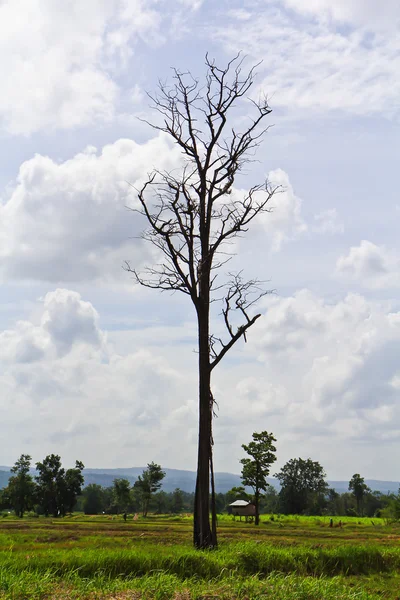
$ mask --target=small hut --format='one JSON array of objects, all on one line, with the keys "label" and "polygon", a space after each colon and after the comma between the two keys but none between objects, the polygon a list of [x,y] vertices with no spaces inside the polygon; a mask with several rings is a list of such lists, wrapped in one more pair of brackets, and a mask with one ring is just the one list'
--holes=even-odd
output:
[{"label": "small hut", "polygon": [[255,515],[255,505],[252,503],[245,500],[236,500],[236,501],[228,505],[228,512],[234,516],[234,517],[239,516],[241,521],[242,516],[244,516],[246,520],[249,520],[249,516],[252,519]]}]

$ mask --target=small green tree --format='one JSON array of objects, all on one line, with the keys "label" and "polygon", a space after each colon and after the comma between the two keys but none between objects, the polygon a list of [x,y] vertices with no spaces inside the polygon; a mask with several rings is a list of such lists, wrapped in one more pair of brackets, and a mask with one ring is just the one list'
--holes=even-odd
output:
[{"label": "small green tree", "polygon": [[271,465],[276,461],[276,448],[272,443],[277,441],[272,434],[264,431],[260,433],[253,433],[252,438],[254,439],[247,445],[243,444],[242,447],[251,458],[245,458],[240,461],[243,466],[242,471],[241,478],[244,485],[252,487],[254,492],[255,510],[255,524],[259,526],[259,504],[261,491],[266,491],[269,485],[265,479],[269,474]]},{"label": "small green tree", "polygon": [[358,515],[362,516],[363,512],[363,505],[365,496],[370,490],[366,484],[364,478],[359,475],[361,474],[354,474],[349,483],[349,490],[353,492],[356,501],[357,511]]},{"label": "small green tree", "polygon": [[382,510],[382,515],[388,522],[395,521],[400,521],[400,487],[397,495],[392,493],[388,499],[388,503],[385,509]]},{"label": "small green tree", "polygon": [[25,511],[29,510],[34,506],[36,490],[35,482],[30,474],[31,456],[22,454],[11,469],[11,471],[14,475],[9,479],[5,494],[18,517],[22,518]]},{"label": "small green tree", "polygon": [[281,484],[280,497],[283,512],[287,514],[300,514],[312,510],[318,496],[326,494],[328,487],[325,479],[326,475],[322,466],[317,462],[310,459],[299,459],[290,459],[276,475]]},{"label": "small green tree", "polygon": [[160,466],[153,462],[148,464],[147,469],[144,470],[142,474],[135,483],[134,486],[139,492],[141,500],[143,517],[147,516],[151,495],[159,490],[162,484],[162,480],[165,476],[165,473]]},{"label": "small green tree", "polygon": [[106,507],[105,504],[105,498],[104,489],[100,485],[96,484],[89,484],[83,491],[83,495],[84,499],[83,504],[83,509],[85,514],[94,515],[98,514],[104,511]]},{"label": "small green tree", "polygon": [[180,513],[182,511],[183,507],[183,494],[181,489],[180,488],[176,488],[173,493],[172,496],[172,500],[171,509],[174,514]]},{"label": "small green tree", "polygon": [[113,480],[113,486],[114,504],[117,514],[121,512],[126,512],[130,504],[131,499],[130,490],[130,483],[128,479],[122,478],[118,478]]},{"label": "small green tree", "polygon": [[165,514],[170,512],[171,506],[172,495],[165,492],[162,490],[153,495],[152,501],[152,505],[156,510],[156,514]]},{"label": "small green tree", "polygon": [[260,507],[260,512],[269,513],[275,514],[279,512],[279,495],[276,489],[271,485],[270,485],[265,493],[261,498]]}]

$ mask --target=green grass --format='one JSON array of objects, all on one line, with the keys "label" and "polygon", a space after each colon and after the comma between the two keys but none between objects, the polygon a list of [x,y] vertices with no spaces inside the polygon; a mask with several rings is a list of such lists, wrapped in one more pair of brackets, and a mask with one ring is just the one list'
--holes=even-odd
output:
[{"label": "green grass", "polygon": [[190,600],[199,598],[254,599],[353,599],[400,598],[400,545],[400,528],[386,525],[378,519],[342,519],[344,528],[329,528],[329,518],[285,517],[270,519],[264,515],[259,527],[225,517],[219,519],[219,548],[214,551],[197,552],[191,548],[192,521],[190,517],[175,518],[155,517],[124,523],[121,518],[75,516],[63,519],[0,519],[0,598],[25,599],[66,598],[132,598]]}]

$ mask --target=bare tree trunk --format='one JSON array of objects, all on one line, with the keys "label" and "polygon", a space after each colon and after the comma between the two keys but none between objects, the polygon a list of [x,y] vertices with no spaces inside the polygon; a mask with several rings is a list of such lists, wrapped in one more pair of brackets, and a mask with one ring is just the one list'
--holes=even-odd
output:
[{"label": "bare tree trunk", "polygon": [[[217,530],[216,507],[215,480],[214,477],[213,454],[213,439],[211,435],[210,444],[210,463],[211,485],[211,515],[212,521],[211,523],[213,540],[214,544],[213,545],[215,548],[217,545]],[[210,409],[211,427],[212,431],[213,405],[213,398],[210,391]]]},{"label": "bare tree trunk", "polygon": [[210,463],[211,429],[210,392],[210,380],[211,376],[209,352],[209,312],[202,305],[198,309],[199,358],[199,430],[197,475],[194,508],[194,545],[198,548],[212,548],[216,546],[216,540],[211,530],[210,523]]}]

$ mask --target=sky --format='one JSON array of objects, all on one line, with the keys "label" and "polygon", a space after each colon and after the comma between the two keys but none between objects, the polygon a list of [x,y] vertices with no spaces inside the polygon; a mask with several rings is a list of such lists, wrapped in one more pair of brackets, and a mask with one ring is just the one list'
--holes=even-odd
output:
[{"label": "sky", "polygon": [[[259,303],[262,317],[213,372],[213,391],[219,407],[214,426],[216,471],[240,472],[241,444],[249,442],[254,431],[272,431],[277,439],[277,471],[289,458],[302,457],[320,461],[330,479],[347,479],[357,472],[367,478],[400,480],[398,458],[400,451],[400,203],[397,180],[400,145],[400,9],[397,0],[280,0],[110,0],[0,0],[0,64],[3,88],[0,98],[0,464],[12,465],[22,452],[39,461],[53,451],[69,466],[78,458],[88,467],[140,467],[154,460],[165,467],[195,470],[197,450],[197,369],[195,312],[187,297],[143,289],[121,268],[126,260],[139,269],[154,263],[155,253],[139,236],[146,224],[128,208],[136,203],[134,187],[154,168],[171,170],[179,166],[180,154],[168,138],[143,123],[155,118],[146,92],[155,92],[159,81],[171,81],[172,66],[202,78],[206,51],[222,66],[241,50],[246,68],[259,62],[254,93],[266,93],[273,112],[268,118],[269,128],[256,159],[235,184],[240,191],[268,178],[284,190],[273,198],[272,212],[262,216],[236,246],[235,266],[249,276],[267,281],[272,292]],[[212,327],[220,331],[217,312]]]}]

